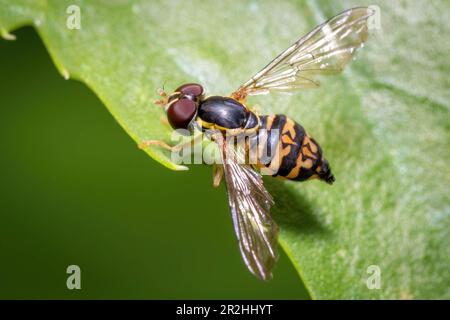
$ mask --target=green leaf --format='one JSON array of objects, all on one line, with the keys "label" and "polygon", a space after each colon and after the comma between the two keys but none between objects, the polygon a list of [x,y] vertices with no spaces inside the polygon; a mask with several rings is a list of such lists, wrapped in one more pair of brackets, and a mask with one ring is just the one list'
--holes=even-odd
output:
[{"label": "green leaf", "polygon": [[[321,88],[292,96],[268,96],[252,99],[251,103],[259,104],[264,113],[285,113],[300,122],[321,144],[338,180],[332,187],[318,182],[298,183],[265,179],[277,202],[273,213],[281,228],[280,242],[314,298],[450,298],[449,249],[450,204],[449,199],[450,171],[447,165],[450,154],[449,116],[450,94],[448,53],[450,46],[441,36],[450,32],[450,24],[445,14],[450,9],[447,3],[430,2],[348,1],[343,2],[249,1],[199,1],[195,2],[106,0],[90,1],[12,1],[0,0],[0,33],[4,38],[12,39],[11,30],[31,23],[38,31],[63,77],[82,80],[98,95],[115,118],[136,142],[148,139],[170,140],[170,132],[160,121],[163,112],[151,104],[157,97],[155,89],[165,84],[168,91],[185,82],[201,82],[210,93],[226,95],[296,39],[327,18],[347,8],[359,5],[377,5],[380,10],[381,29],[374,29],[366,47],[344,75],[326,79]],[[81,16],[81,30],[66,28],[68,6],[79,5]],[[184,169],[172,163],[165,152],[156,148],[145,150],[153,158],[171,169]],[[381,289],[368,289],[373,270],[381,271]]]}]

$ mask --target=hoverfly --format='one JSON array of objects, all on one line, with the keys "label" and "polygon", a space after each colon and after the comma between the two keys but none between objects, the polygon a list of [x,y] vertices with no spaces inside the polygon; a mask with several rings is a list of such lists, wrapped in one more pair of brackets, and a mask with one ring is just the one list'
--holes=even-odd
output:
[{"label": "hoverfly", "polygon": [[[184,84],[169,95],[160,89],[161,100],[155,102],[165,108],[168,122],[175,129],[199,129],[219,146],[222,162],[214,171],[214,185],[218,186],[223,175],[225,179],[230,210],[241,253],[246,265],[251,272],[260,279],[267,280],[272,277],[272,270],[277,259],[277,246],[278,228],[270,214],[270,209],[274,202],[271,196],[265,188],[260,173],[261,169],[273,169],[272,175],[292,180],[303,181],[317,178],[331,185],[335,179],[319,145],[297,122],[283,115],[259,115],[246,104],[246,96],[280,92],[287,92],[320,86],[316,76],[340,74],[369,36],[367,20],[373,13],[369,8],[359,7],[344,11],[314,29],[280,54],[228,97],[218,96],[205,96],[202,86],[194,83]],[[267,133],[261,142],[264,148],[272,151],[269,161],[255,165],[237,162],[231,155],[237,152],[224,141],[224,137],[231,132],[234,135],[254,133],[264,129]],[[142,143],[140,147],[155,145],[171,150],[175,148],[157,140],[149,140]],[[270,135],[278,129],[279,135]],[[255,152],[261,157],[261,149]]]}]

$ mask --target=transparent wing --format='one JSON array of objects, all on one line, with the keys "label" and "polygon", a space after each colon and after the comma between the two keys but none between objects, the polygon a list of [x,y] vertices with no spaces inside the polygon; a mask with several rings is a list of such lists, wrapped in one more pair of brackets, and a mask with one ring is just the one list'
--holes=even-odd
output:
[{"label": "transparent wing", "polygon": [[234,97],[241,99],[248,95],[265,94],[271,92],[287,92],[301,89],[318,87],[320,85],[316,76],[340,73],[353,57],[358,48],[362,47],[368,36],[368,30],[367,19],[374,13],[370,8],[360,7],[347,10],[318,26],[287,49],[233,93]]},{"label": "transparent wing", "polygon": [[270,208],[274,203],[272,197],[264,187],[262,177],[248,165],[244,164],[243,159],[243,154],[238,152],[228,144],[224,144],[220,139],[214,139],[218,143],[221,150],[224,173],[228,195],[229,204],[235,231],[242,256],[249,270],[260,279],[267,280],[272,277],[272,270],[277,258],[277,249],[278,227],[270,215]]}]

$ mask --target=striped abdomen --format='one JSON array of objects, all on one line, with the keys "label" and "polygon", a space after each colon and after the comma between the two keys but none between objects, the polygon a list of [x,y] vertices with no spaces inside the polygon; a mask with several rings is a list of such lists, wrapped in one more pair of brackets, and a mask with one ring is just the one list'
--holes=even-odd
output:
[{"label": "striped abdomen", "polygon": [[322,151],[318,143],[308,135],[302,126],[291,119],[283,115],[272,115],[268,116],[260,116],[260,125],[258,137],[258,158],[261,163],[257,166],[262,170],[267,170],[266,174],[268,173],[272,175],[298,181],[317,178],[331,184],[334,182],[334,177],[331,172],[328,162],[323,156]]}]

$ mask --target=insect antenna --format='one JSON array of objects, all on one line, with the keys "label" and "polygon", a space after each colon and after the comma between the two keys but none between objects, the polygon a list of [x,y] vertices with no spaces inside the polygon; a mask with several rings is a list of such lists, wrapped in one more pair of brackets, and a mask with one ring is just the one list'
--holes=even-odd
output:
[{"label": "insect antenna", "polygon": [[154,103],[155,104],[159,106],[164,107],[168,102],[168,98],[169,98],[167,94],[164,89],[165,85],[165,81],[164,80],[162,88],[159,88],[157,91],[159,95],[160,95],[162,99],[155,100]]}]

